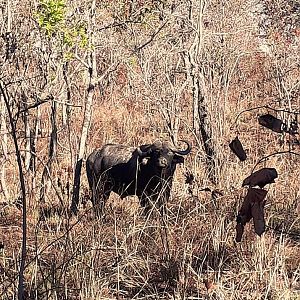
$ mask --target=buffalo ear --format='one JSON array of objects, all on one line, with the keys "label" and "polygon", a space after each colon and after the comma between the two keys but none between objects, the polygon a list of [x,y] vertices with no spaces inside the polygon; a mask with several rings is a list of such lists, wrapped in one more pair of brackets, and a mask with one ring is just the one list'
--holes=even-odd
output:
[{"label": "buffalo ear", "polygon": [[175,154],[173,158],[173,162],[177,164],[178,163],[183,163],[184,161],[184,157],[180,156],[176,154]]}]

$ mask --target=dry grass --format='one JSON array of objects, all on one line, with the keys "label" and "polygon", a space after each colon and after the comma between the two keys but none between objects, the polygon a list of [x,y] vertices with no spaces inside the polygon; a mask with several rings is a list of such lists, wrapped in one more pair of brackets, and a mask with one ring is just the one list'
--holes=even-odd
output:
[{"label": "dry grass", "polygon": [[[271,159],[265,166],[276,166],[279,176],[275,184],[271,185],[267,196],[266,217],[268,227],[266,233],[260,238],[256,236],[251,223],[247,227],[241,244],[235,244],[235,218],[245,192],[240,188],[242,180],[251,171],[252,163],[238,163],[233,155],[226,148],[227,164],[222,168],[220,185],[215,187],[210,184],[210,188],[219,190],[215,197],[210,191],[203,191],[209,182],[203,163],[194,163],[195,155],[201,150],[195,146],[185,165],[178,168],[166,216],[162,219],[155,210],[148,220],[143,217],[136,197],[121,200],[116,195],[112,195],[106,207],[106,213],[102,220],[95,220],[89,202],[83,202],[78,216],[69,218],[67,212],[69,198],[64,198],[65,204],[59,203],[51,190],[48,196],[48,213],[45,208],[45,218],[40,218],[38,204],[30,201],[28,217],[28,251],[26,273],[26,289],[29,299],[299,299],[300,283],[300,264],[299,251],[300,219],[296,209],[299,201],[299,190],[298,181],[300,169],[294,167],[297,159],[277,157]],[[21,213],[12,203],[1,207],[0,241],[4,244],[1,254],[1,299],[12,299],[15,295],[21,237]],[[104,119],[105,107],[99,108],[94,116],[93,130],[98,134],[90,137],[92,147],[107,141],[103,128],[114,128],[109,133],[109,141],[116,141],[119,135],[135,145],[137,135],[145,134],[145,140],[152,138],[141,125],[147,122],[137,110],[134,123],[129,121],[133,113],[122,106],[115,109],[116,113]],[[192,185],[184,184],[186,170],[196,174],[196,179]],[[82,177],[82,200],[84,200],[87,185],[85,175]],[[116,120],[122,120],[123,127],[115,128]],[[258,154],[249,149],[249,156]],[[66,160],[58,163],[67,167]],[[55,174],[65,176],[62,171]],[[249,139],[246,144],[252,145]]]},{"label": "dry grass", "polygon": [[[97,88],[86,152],[109,142],[137,145],[168,138],[168,122],[161,111],[169,111],[179,119],[179,138],[191,141],[193,148],[184,165],[177,168],[176,174],[166,215],[162,217],[154,210],[149,218],[145,219],[135,196],[122,200],[115,194],[111,195],[105,209],[105,215],[100,221],[94,218],[88,195],[87,180],[83,170],[81,181],[81,200],[78,217],[69,216],[74,165],[83,117],[83,109],[71,108],[70,129],[61,126],[62,115],[58,115],[58,150],[46,195],[46,205],[41,208],[38,203],[41,184],[41,174],[48,156],[51,106],[46,104],[41,107],[41,131],[37,144],[37,172],[33,176],[29,171],[25,174],[28,191],[28,241],[25,275],[26,299],[86,299],[241,299],[300,300],[300,158],[292,155],[274,155],[255,167],[276,167],[279,176],[275,183],[269,186],[265,211],[267,230],[261,238],[255,235],[252,223],[247,224],[241,244],[235,242],[235,219],[247,190],[240,185],[261,158],[272,153],[289,149],[289,136],[276,134],[258,125],[256,116],[266,112],[266,108],[245,112],[236,120],[238,112],[259,106],[288,107],[286,96],[290,97],[293,111],[299,111],[299,60],[296,46],[273,41],[274,56],[259,52],[258,32],[252,15],[253,1],[228,1],[228,7],[224,7],[224,1],[210,1],[203,16],[204,41],[197,58],[206,81],[208,92],[206,97],[216,154],[216,185],[210,181],[201,138],[193,132],[192,85],[185,80],[187,71],[182,55],[194,42],[200,3],[207,1],[178,1],[178,7],[171,1],[130,1],[138,8],[147,4],[145,15],[152,5],[164,6],[164,2],[168,2],[172,14],[166,5],[167,26],[137,55],[134,49],[148,41],[162,24],[155,8],[146,23],[132,24],[100,30],[102,26],[118,21],[118,9],[125,9],[127,1],[118,1],[120,6],[113,6],[110,1],[102,1],[105,5],[98,11],[97,58],[99,73],[104,72],[111,63],[119,66]],[[0,195],[0,300],[16,299],[22,230],[22,216],[19,203],[19,182],[12,142],[9,138],[8,144],[9,154],[5,165],[8,199]],[[28,86],[28,96],[36,89],[38,94],[48,89],[60,100],[65,98],[59,66],[62,61],[49,60],[55,67],[50,73],[34,76],[40,63],[38,55],[33,63],[30,56],[22,65],[33,69],[26,76],[47,79],[42,91],[38,91],[39,82]],[[69,63],[73,104],[82,105],[84,101],[83,67],[75,60]],[[237,134],[242,142],[249,158],[244,162],[239,162],[227,145]],[[36,43],[36,36],[29,33],[31,29],[37,31],[34,24],[17,31],[17,37],[24,30],[24,47]],[[72,17],[80,13],[89,15],[84,2],[73,3],[82,8],[72,12]],[[33,18],[23,3],[19,18],[23,22],[22,12],[32,22]],[[194,20],[188,20],[188,2],[193,5]],[[192,184],[185,183],[185,173],[192,173],[195,178]],[[11,93],[18,100],[20,86],[11,87]],[[20,127],[19,140],[23,151],[25,138]],[[7,78],[11,77],[12,68],[8,65]],[[17,59],[27,56],[20,52],[16,54]],[[300,153],[299,143],[293,150]],[[35,117],[32,111],[31,127]],[[19,119],[18,127],[23,125]]]}]

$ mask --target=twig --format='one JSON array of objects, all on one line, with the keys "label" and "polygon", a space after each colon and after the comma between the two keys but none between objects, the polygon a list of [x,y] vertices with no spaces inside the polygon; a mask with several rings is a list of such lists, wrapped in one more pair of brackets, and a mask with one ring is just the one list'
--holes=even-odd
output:
[{"label": "twig", "polygon": [[[58,242],[71,232],[74,227],[79,224],[81,220],[85,217],[86,217],[86,214],[81,215],[83,216],[78,217],[78,218],[74,224],[73,224],[68,228],[66,230],[62,235],[58,237],[54,240],[49,243],[48,245],[44,246],[41,250],[37,252],[35,256],[30,259],[25,266],[25,268],[29,267],[32,262],[33,262],[41,256],[41,254],[56,243]],[[7,290],[13,283],[17,277],[20,275],[17,275],[11,282],[10,284],[6,286],[4,290],[0,295],[1,298]],[[92,209],[93,208],[89,208],[85,213],[86,213]]]},{"label": "twig", "polygon": [[100,77],[97,77],[96,80],[95,84],[99,84],[108,74],[116,70],[116,69],[120,63],[119,62],[117,63],[111,64]]},{"label": "twig", "polygon": [[[235,122],[234,120],[233,125],[236,124],[238,119],[243,113],[248,112],[259,109],[263,109],[261,108],[272,110],[278,112],[284,112],[292,114],[299,115],[300,113],[300,111],[292,111],[285,109],[276,109],[271,107],[267,105],[262,105],[264,106],[259,106],[244,110],[239,113],[236,117]],[[232,126],[231,127],[232,129]]]},{"label": "twig", "polygon": [[120,23],[118,23],[114,22],[110,24],[96,30],[97,32],[100,31],[117,27],[121,27],[127,24],[141,24],[141,21],[126,20]]},{"label": "twig", "polygon": [[76,54],[75,53],[74,58],[78,61],[84,66],[88,69],[90,68],[88,64]]},{"label": "twig", "polygon": [[81,108],[84,106],[80,105],[72,104],[73,103],[61,101],[54,99],[53,100],[53,101],[59,104],[67,105],[68,106],[77,108]]},{"label": "twig", "polygon": [[[35,79],[42,77],[41,75],[37,75],[35,76],[24,78],[22,78],[14,80],[7,82],[8,81],[4,82],[6,83],[2,82],[4,86],[4,87],[8,87],[14,84],[19,83],[25,82]],[[6,80],[9,78],[3,77],[2,76],[2,80]]]},{"label": "twig", "polygon": [[27,223],[26,196],[26,192],[25,181],[23,173],[22,161],[17,138],[16,133],[16,129],[15,124],[10,105],[8,96],[1,81],[0,82],[0,90],[3,96],[4,100],[7,110],[12,131],[11,133],[13,138],[16,154],[17,161],[19,172],[19,176],[21,188],[22,198],[22,238],[21,255],[21,259],[19,272],[18,277],[19,275],[18,290],[18,300],[24,300],[24,275],[26,255],[27,231]]},{"label": "twig", "polygon": [[163,24],[156,32],[151,35],[150,39],[143,44],[135,48],[134,52],[137,52],[152,42],[154,39],[159,33],[166,25],[168,22],[168,20],[163,23]]},{"label": "twig", "polygon": [[299,233],[295,233],[284,230],[281,228],[282,229],[272,227],[268,225],[266,225],[266,228],[270,229],[268,230],[273,230],[275,232],[286,235],[292,238],[293,239],[300,239],[300,235]]},{"label": "twig", "polygon": [[252,169],[251,174],[253,173],[258,164],[259,164],[265,160],[266,160],[270,157],[277,155],[286,154],[292,154],[298,156],[300,156],[300,153],[293,152],[293,151],[288,150],[286,151],[282,151],[270,154],[259,159],[256,163]]},{"label": "twig", "polygon": [[15,117],[15,118],[19,116],[21,114],[28,111],[29,110],[37,107],[51,100],[53,100],[53,96],[51,95],[50,95],[45,98],[46,99],[39,100],[33,104],[23,109],[18,111]]}]

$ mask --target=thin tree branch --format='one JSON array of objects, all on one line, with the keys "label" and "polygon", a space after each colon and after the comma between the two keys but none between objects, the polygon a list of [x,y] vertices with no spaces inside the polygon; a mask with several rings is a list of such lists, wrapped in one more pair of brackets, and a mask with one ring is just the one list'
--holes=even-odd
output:
[{"label": "thin tree branch", "polygon": [[271,107],[267,105],[262,105],[264,106],[259,106],[248,109],[242,111],[236,116],[235,121],[234,121],[232,126],[237,123],[238,118],[243,114],[243,113],[248,112],[259,109],[263,109],[261,108],[272,110],[278,112],[284,112],[292,114],[299,115],[300,113],[300,111],[292,111],[285,109],[276,109]]},{"label": "thin tree branch", "polygon": [[51,95],[50,95],[45,98],[46,99],[41,99],[34,103],[30,105],[24,109],[18,111],[15,117],[17,117],[21,114],[30,110],[31,109],[35,108],[51,100],[53,100],[53,96]]},{"label": "thin tree branch", "polygon": [[18,300],[24,300],[24,275],[26,255],[27,231],[27,221],[26,198],[26,194],[25,181],[23,173],[22,161],[18,143],[16,135],[16,131],[14,119],[12,114],[8,96],[4,88],[4,84],[0,80],[0,90],[3,96],[4,100],[7,110],[12,131],[11,133],[13,138],[16,154],[17,161],[19,172],[19,177],[21,186],[22,200],[22,238],[21,255],[21,259],[19,272],[18,293]]},{"label": "thin tree branch", "polygon": [[252,169],[251,174],[252,174],[257,166],[264,161],[273,156],[285,154],[290,154],[298,156],[300,156],[300,153],[295,152],[288,150],[286,151],[282,151],[273,153],[263,157],[258,160]]},{"label": "thin tree branch", "polygon": [[85,68],[89,69],[89,65],[82,59],[76,54],[75,53],[74,58],[78,61],[84,66],[85,66]]},{"label": "thin tree branch", "polygon": [[167,24],[168,23],[168,19],[167,21],[165,21],[161,27],[154,33],[151,35],[150,39],[143,44],[139,46],[134,49],[134,52],[138,52],[139,51],[146,46],[151,43],[154,39]]},{"label": "thin tree branch", "polygon": [[125,21],[118,23],[114,22],[110,24],[96,30],[96,32],[102,31],[104,30],[113,28],[118,27],[123,27],[124,25],[131,24],[141,24],[141,21],[125,20]]}]

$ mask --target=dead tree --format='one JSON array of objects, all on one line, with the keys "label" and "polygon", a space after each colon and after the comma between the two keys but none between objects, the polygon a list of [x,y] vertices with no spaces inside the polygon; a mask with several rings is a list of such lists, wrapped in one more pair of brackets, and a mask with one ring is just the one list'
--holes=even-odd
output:
[{"label": "dead tree", "polygon": [[49,149],[49,153],[48,160],[43,170],[41,184],[40,197],[40,201],[39,199],[40,204],[44,204],[45,202],[45,196],[47,189],[48,182],[51,175],[52,165],[56,158],[57,150],[57,127],[56,120],[57,108],[57,104],[54,99],[52,102],[51,111],[51,127],[52,127],[51,131]]},{"label": "dead tree", "polygon": [[[193,126],[195,133],[202,141],[203,148],[205,153],[209,178],[214,183],[216,183],[216,166],[215,161],[216,153],[212,135],[212,130],[210,122],[208,107],[208,98],[204,74],[202,73],[201,62],[201,57],[203,54],[203,22],[202,17],[205,6],[205,1],[201,0],[200,2],[199,13],[196,23],[194,27],[197,28],[195,35],[194,41],[189,50],[183,53],[187,75],[192,85],[193,107]],[[192,12],[189,13],[190,22],[193,22],[192,17]],[[192,7],[190,7],[190,11],[192,11]]]},{"label": "dead tree", "polygon": [[6,108],[8,115],[11,128],[11,132],[13,140],[16,153],[17,164],[18,166],[20,184],[21,188],[22,210],[22,241],[21,254],[19,274],[18,291],[18,300],[24,300],[24,276],[25,264],[27,249],[26,251],[27,243],[27,226],[26,193],[25,180],[23,172],[23,168],[22,164],[21,153],[19,148],[18,141],[16,133],[16,122],[13,116],[11,109],[11,102],[9,98],[5,84],[0,81],[0,91],[3,97]]},{"label": "dead tree", "polygon": [[87,86],[85,102],[84,116],[81,133],[77,156],[75,167],[73,185],[73,190],[72,201],[70,209],[73,214],[76,214],[78,210],[81,171],[85,152],[87,138],[91,120],[92,114],[93,101],[95,90],[96,85],[104,79],[110,71],[112,69],[113,65],[107,68],[105,72],[98,78],[96,55],[96,50],[94,46],[94,29],[96,25],[95,14],[96,5],[96,1],[93,0],[91,5],[90,12],[90,27],[88,28],[89,42],[88,52],[87,58],[87,62],[82,61],[78,58],[83,64],[87,69]]},{"label": "dead tree", "polygon": [[24,124],[25,134],[25,147],[24,160],[25,170],[28,171],[29,171],[30,166],[31,162],[32,159],[30,158],[32,157],[31,152],[30,131],[31,131],[29,119],[29,112],[27,108],[28,104],[28,99],[24,92],[22,92],[21,97],[22,97],[21,108],[24,111],[22,115],[22,119]]},{"label": "dead tree", "polygon": [[6,111],[4,99],[3,95],[1,93],[0,98],[0,135],[1,145],[3,156],[1,160],[0,173],[0,184],[1,190],[6,200],[9,198],[9,195],[5,178],[6,167],[5,166],[6,162],[8,158],[8,139],[7,135],[6,116]]},{"label": "dead tree", "polygon": [[96,6],[95,0],[92,3],[90,11],[90,22],[92,26],[89,28],[89,40],[91,47],[88,47],[91,49],[89,54],[87,63],[88,67],[87,73],[88,83],[86,94],[84,117],[82,127],[80,141],[76,162],[74,175],[73,192],[71,208],[71,212],[75,214],[77,213],[77,207],[79,202],[80,180],[83,159],[85,151],[86,142],[91,119],[93,100],[97,78],[96,53],[94,48],[93,50],[94,39],[94,35],[92,27],[95,23],[95,4]]}]

